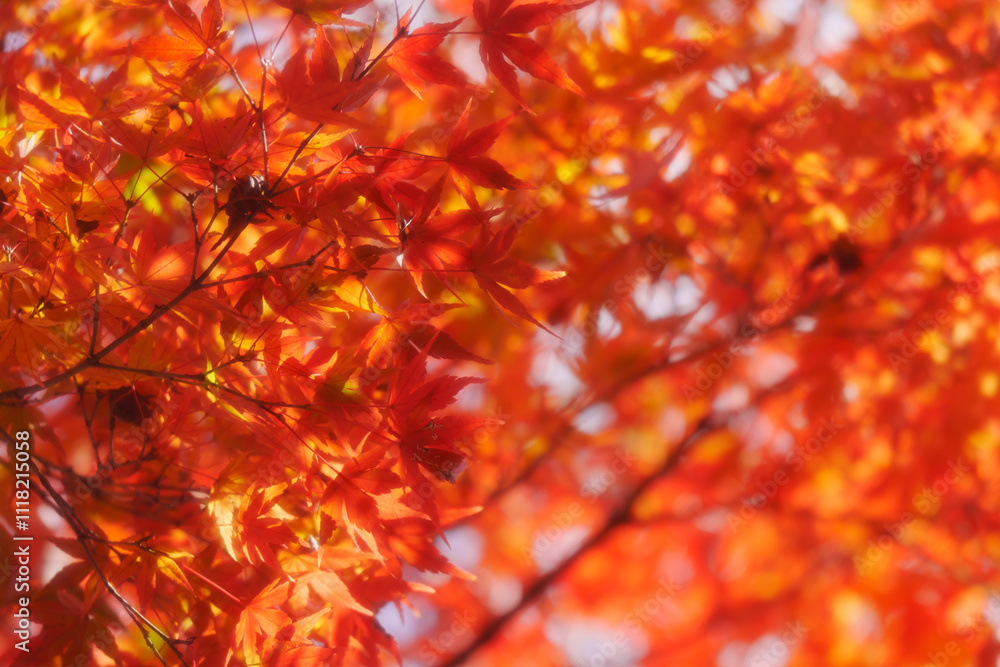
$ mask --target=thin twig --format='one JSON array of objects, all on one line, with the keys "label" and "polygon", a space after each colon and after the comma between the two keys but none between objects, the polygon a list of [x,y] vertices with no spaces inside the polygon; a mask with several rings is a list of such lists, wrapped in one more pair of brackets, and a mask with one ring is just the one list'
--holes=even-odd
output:
[{"label": "thin twig", "polygon": [[[168,663],[156,648],[149,633],[150,629],[168,645],[182,665],[189,665],[177,647],[178,644],[189,644],[194,640],[179,640],[173,639],[131,605],[118,591],[102,570],[91,547],[90,531],[81,524],[73,509],[52,486],[48,479],[38,467],[34,459],[30,459],[29,463],[39,481],[50,497],[55,501],[57,510],[74,532],[88,560],[107,591],[115,598],[140,630],[147,644],[162,665],[166,667]],[[5,440],[10,440],[10,435],[1,430]]]},{"label": "thin twig", "polygon": [[90,356],[94,355],[96,343],[98,338],[99,326],[99,309],[100,287],[100,283],[95,283],[95,292],[93,314],[93,328],[89,351]]}]

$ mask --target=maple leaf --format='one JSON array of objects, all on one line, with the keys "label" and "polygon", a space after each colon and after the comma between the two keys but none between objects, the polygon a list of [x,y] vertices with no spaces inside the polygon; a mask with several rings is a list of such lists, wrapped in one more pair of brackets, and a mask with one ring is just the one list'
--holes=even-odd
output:
[{"label": "maple leaf", "polygon": [[573,4],[541,3],[520,5],[510,10],[513,0],[487,0],[488,6],[481,0],[473,0],[473,16],[482,28],[480,54],[484,65],[516,99],[523,107],[527,107],[520,93],[514,67],[582,96],[584,92],[548,54],[542,46],[528,38],[516,35],[530,33],[536,28],[567,12],[576,10],[591,4],[594,0]]},{"label": "maple leaf", "polygon": [[173,32],[183,39],[188,39],[204,44],[207,49],[215,49],[232,35],[230,31],[222,31],[223,15],[220,0],[208,0],[199,19],[189,7],[179,0],[169,0],[163,16]]},{"label": "maple leaf", "polygon": [[221,0],[209,0],[203,11],[200,21],[190,8],[182,2],[171,0],[164,9],[163,16],[176,37],[157,35],[145,37],[136,42],[112,51],[109,55],[128,55],[152,61],[173,62],[180,60],[191,60],[204,56],[210,50],[216,48],[230,37],[230,32],[221,30],[222,20]]},{"label": "maple leaf", "polygon": [[363,24],[343,18],[340,14],[353,12],[360,8],[370,4],[372,0],[275,0],[275,4],[292,10],[294,14],[305,18],[312,24],[330,24],[334,23],[354,27],[365,27]]},{"label": "maple leaf", "polygon": [[466,202],[475,210],[479,210],[479,205],[472,190],[469,180],[481,187],[513,189],[529,189],[533,187],[514,177],[498,162],[480,155],[495,143],[500,134],[506,127],[514,115],[473,131],[467,135],[469,113],[471,106],[471,99],[453,129],[447,148],[447,159],[453,179]]},{"label": "maple leaf", "polygon": [[286,545],[294,536],[284,520],[273,512],[278,497],[285,489],[287,485],[281,484],[248,494],[236,515],[235,547],[240,548],[250,563],[262,565],[266,564],[276,569],[280,569],[274,550],[276,546]]},{"label": "maple leaf", "polygon": [[[306,52],[306,47],[302,45],[288,61],[283,69],[273,75],[276,86],[281,93],[289,111],[307,120],[323,123],[331,123],[352,126],[357,122],[346,114],[363,105],[379,87],[381,82],[372,77],[356,81],[331,78],[333,71],[327,67],[321,69],[314,64],[310,67]],[[316,37],[318,42],[325,38]]]},{"label": "maple leaf", "polygon": [[[458,87],[466,86],[467,81],[464,75],[453,65],[432,52],[440,45],[449,32],[465,19],[460,19],[447,23],[428,23],[411,32],[406,32],[411,22],[412,9],[408,9],[404,16],[399,19],[395,35],[398,40],[390,51],[386,62],[398,74],[405,84],[417,97],[422,99],[421,93],[425,90],[427,82]],[[406,35],[399,39],[400,34]]]},{"label": "maple leaf", "polygon": [[367,333],[360,346],[368,351],[368,362],[371,367],[385,368],[404,365],[430,344],[429,356],[436,358],[470,361],[485,364],[492,364],[490,360],[474,354],[466,349],[451,336],[428,323],[429,318],[461,305],[456,303],[441,307],[434,304],[414,304],[386,316]]},{"label": "maple leaf", "polygon": [[[390,385],[387,396],[392,412],[387,422],[403,454],[401,461],[405,480],[412,485],[419,479],[413,464],[418,462],[443,480],[455,483],[455,478],[466,466],[467,455],[456,448],[457,441],[470,433],[480,422],[468,421],[452,422],[438,434],[438,420],[430,418],[430,414],[441,410],[454,402],[459,391],[470,384],[486,382],[486,378],[472,377],[440,376],[427,381],[422,380],[425,364],[437,337],[432,337],[425,347],[399,372]],[[433,445],[432,450],[426,443]]]},{"label": "maple leaf", "polygon": [[[443,214],[437,214],[445,178],[443,175],[428,191],[422,191],[413,203],[413,213],[408,215],[399,204],[396,214],[401,250],[399,261],[406,268],[428,268],[443,284],[450,285],[446,272],[465,267],[469,245],[457,237],[481,224],[486,214],[491,217],[497,213],[481,214],[467,210],[454,211]],[[419,292],[426,297],[422,276],[412,276]]]},{"label": "maple leaf", "polygon": [[131,549],[121,563],[114,571],[114,575],[117,580],[124,581],[133,577],[137,584],[137,596],[139,600],[141,609],[145,610],[153,601],[158,589],[164,588],[162,580],[170,580],[189,592],[194,592],[186,576],[174,560],[165,555],[152,553],[139,549]]},{"label": "maple leaf", "polygon": [[150,36],[128,46],[111,51],[111,55],[127,55],[154,61],[172,62],[180,60],[189,60],[201,57],[206,52],[204,45],[177,37],[165,36]]},{"label": "maple leaf", "polygon": [[317,569],[298,577],[295,583],[296,589],[306,587],[315,594],[327,605],[335,605],[339,608],[350,609],[362,614],[371,616],[372,612],[358,602],[345,583],[336,573]]},{"label": "maple leaf", "polygon": [[170,137],[171,144],[189,154],[205,155],[211,159],[213,165],[226,163],[239,157],[240,153],[247,148],[254,116],[249,113],[245,100],[241,99],[237,104],[236,113],[230,117],[214,117],[206,119],[205,110],[201,104],[193,106],[192,125],[197,131],[188,133],[176,133]]},{"label": "maple leaf", "polygon": [[158,297],[168,295],[182,280],[187,278],[188,271],[184,260],[190,249],[185,243],[165,247],[161,245],[152,229],[146,229],[140,239],[135,255],[133,268],[136,284],[150,287],[150,292]]},{"label": "maple leaf", "polygon": [[495,303],[514,314],[537,325],[546,331],[552,332],[538,321],[507,288],[522,289],[536,284],[566,276],[565,271],[547,271],[538,269],[523,261],[515,258],[504,257],[512,245],[517,229],[517,224],[509,224],[494,235],[484,225],[475,244],[471,247],[469,255],[469,269],[479,285]]},{"label": "maple leaf", "polygon": [[5,361],[12,355],[16,358],[19,367],[37,381],[41,380],[39,372],[41,360],[45,355],[63,356],[69,353],[68,346],[51,329],[56,323],[40,320],[23,318],[19,313],[12,317],[0,322],[0,361]]},{"label": "maple leaf", "polygon": [[120,119],[113,119],[102,123],[103,127],[109,138],[119,149],[132,156],[137,157],[144,161],[153,158],[158,157],[169,150],[170,146],[161,134],[156,132],[145,133],[138,127],[128,121]]},{"label": "maple leaf", "polygon": [[396,214],[398,204],[403,203],[412,209],[416,200],[420,198],[423,191],[409,180],[426,171],[426,162],[410,157],[404,147],[408,132],[404,132],[385,148],[367,151],[359,160],[372,168],[371,180],[364,196],[390,214]]},{"label": "maple leaf", "polygon": [[[246,607],[241,614],[235,630],[235,644],[242,646],[246,663],[255,664],[260,662],[261,651],[266,639],[283,634],[293,625],[289,615],[277,607],[289,599],[292,589],[292,583],[287,581],[274,581],[263,589]],[[234,647],[230,647],[226,662],[227,666],[235,655]]]},{"label": "maple leaf", "polygon": [[150,92],[125,92],[128,81],[128,62],[116,68],[104,79],[93,86],[81,80],[76,72],[62,64],[56,63],[60,73],[61,83],[85,110],[88,116],[95,119],[116,118],[126,115],[137,106],[148,102],[155,98]]},{"label": "maple leaf", "polygon": [[341,523],[354,542],[358,549],[367,551],[384,562],[386,547],[376,500],[370,492],[381,488],[398,476],[381,468],[382,452],[375,448],[368,448],[366,452],[355,457],[335,473],[320,499],[320,509],[329,521],[321,532],[321,537],[328,537],[332,532],[332,523]]}]

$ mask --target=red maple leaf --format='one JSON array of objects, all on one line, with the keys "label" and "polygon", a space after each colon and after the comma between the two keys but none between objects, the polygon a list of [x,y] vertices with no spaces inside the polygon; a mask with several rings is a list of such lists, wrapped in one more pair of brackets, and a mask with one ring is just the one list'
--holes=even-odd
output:
[{"label": "red maple leaf", "polygon": [[[432,52],[440,45],[449,32],[465,19],[459,19],[448,23],[427,23],[406,36],[398,39],[387,58],[387,64],[397,72],[407,87],[420,99],[427,82],[459,87],[465,86],[467,82],[465,76],[453,65]],[[396,37],[408,29],[412,10],[408,10],[399,21],[396,31]]]},{"label": "red maple leaf", "polygon": [[421,464],[441,480],[455,482],[455,478],[466,466],[467,455],[458,448],[457,443],[469,435],[475,427],[485,422],[481,419],[450,417],[431,418],[431,413],[442,410],[454,402],[459,391],[470,384],[486,382],[486,378],[474,377],[439,376],[424,381],[426,361],[438,336],[434,336],[421,352],[402,369],[391,384],[386,399],[391,408],[386,423],[388,429],[398,440],[401,452],[400,461],[404,479],[410,486],[422,480],[416,472],[415,463]]},{"label": "red maple leaf", "polygon": [[471,99],[452,131],[447,148],[447,161],[457,188],[472,208],[478,210],[479,206],[469,181],[483,187],[514,189],[529,189],[533,187],[514,177],[496,160],[480,156],[483,152],[493,145],[503,130],[513,118],[513,114],[501,120],[468,133],[468,118],[471,105]]},{"label": "red maple leaf", "polygon": [[507,288],[522,289],[544,281],[560,278],[565,275],[565,271],[546,271],[537,269],[523,260],[504,256],[511,246],[518,226],[511,224],[492,236],[487,227],[483,227],[479,237],[470,250],[469,259],[469,267],[480,286],[495,303],[516,315],[533,323],[547,331],[552,332],[534,318],[525,307]]},{"label": "red maple leaf", "polygon": [[480,0],[475,0],[473,4],[474,17],[483,29],[481,37],[480,52],[484,65],[517,100],[522,106],[526,106],[521,96],[516,78],[515,66],[537,78],[542,79],[582,96],[584,92],[548,54],[542,46],[527,37],[516,35],[530,33],[537,27],[550,23],[552,19],[564,13],[582,8],[594,2],[590,0],[575,4],[538,3],[522,5],[509,10],[513,0],[488,0],[488,7]]},{"label": "red maple leaf", "polygon": [[[414,203],[412,215],[401,207],[397,211],[402,266],[410,269],[427,268],[444,284],[449,284],[445,271],[465,269],[469,245],[457,237],[474,228],[496,212],[479,213],[475,211],[463,210],[438,214],[438,207],[445,179],[444,175],[429,189],[421,194]],[[414,278],[417,289],[426,297],[422,279]]]},{"label": "red maple leaf", "polygon": [[346,79],[342,81],[336,76],[336,70],[324,60],[321,54],[325,40],[321,31],[317,31],[316,45],[312,62],[306,60],[306,46],[301,47],[289,60],[282,71],[274,74],[274,79],[277,89],[282,93],[289,111],[305,119],[322,123],[337,123],[354,127],[357,121],[346,114],[357,109],[364,104],[379,87],[379,81],[373,78],[352,81]]}]

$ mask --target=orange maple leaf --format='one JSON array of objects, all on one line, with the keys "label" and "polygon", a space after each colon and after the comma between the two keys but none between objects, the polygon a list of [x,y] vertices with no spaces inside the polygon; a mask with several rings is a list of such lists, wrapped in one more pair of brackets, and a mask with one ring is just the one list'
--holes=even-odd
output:
[{"label": "orange maple leaf", "polygon": [[322,24],[329,23],[335,23],[355,27],[364,25],[357,22],[342,18],[341,14],[350,13],[372,2],[369,0],[275,0],[275,4],[284,7],[305,18],[311,22]]},{"label": "orange maple leaf", "polygon": [[220,0],[210,0],[203,11],[200,21],[189,7],[181,2],[171,2],[164,9],[164,19],[176,36],[154,35],[143,38],[136,42],[112,51],[110,55],[129,55],[151,61],[172,62],[180,60],[192,60],[203,56],[227,40],[231,35],[231,31],[222,31],[222,13]]},{"label": "orange maple leaf", "polygon": [[20,315],[16,315],[0,323],[0,363],[5,360],[13,353],[21,369],[29,374],[35,381],[40,381],[39,366],[43,354],[51,355],[64,360],[68,351],[68,344],[48,329],[55,326],[55,322],[48,322],[38,319],[22,319]]}]

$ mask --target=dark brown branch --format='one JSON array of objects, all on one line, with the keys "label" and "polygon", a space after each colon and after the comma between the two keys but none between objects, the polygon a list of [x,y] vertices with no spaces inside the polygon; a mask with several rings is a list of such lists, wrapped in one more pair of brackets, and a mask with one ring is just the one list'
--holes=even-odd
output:
[{"label": "dark brown branch", "polygon": [[674,470],[680,462],[685,451],[709,430],[708,418],[704,418],[690,435],[670,453],[658,469],[639,483],[631,492],[618,509],[609,516],[603,526],[582,544],[579,549],[551,571],[537,579],[525,592],[520,601],[514,608],[495,618],[482,628],[473,642],[464,649],[439,666],[441,667],[458,667],[466,663],[473,654],[486,645],[499,633],[506,624],[536,600],[560,577],[566,572],[586,553],[601,542],[618,527],[629,524],[633,507],[640,497],[653,483]]}]

